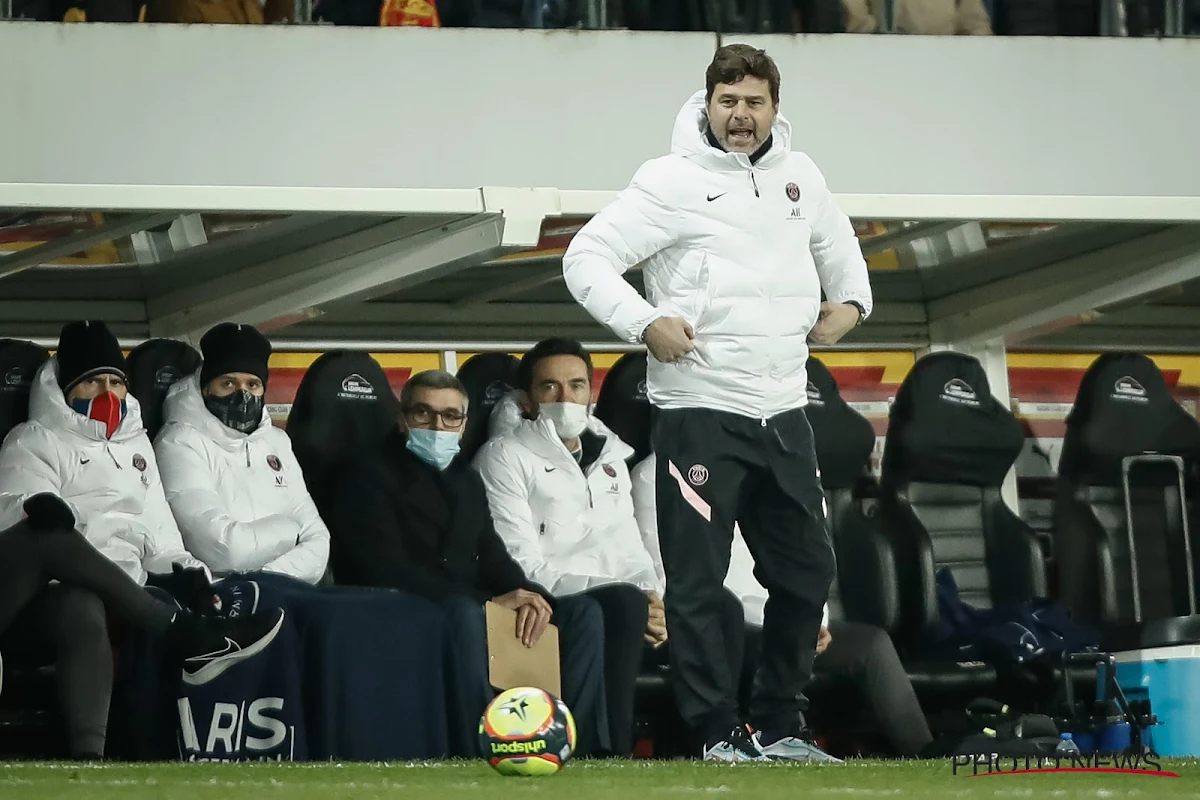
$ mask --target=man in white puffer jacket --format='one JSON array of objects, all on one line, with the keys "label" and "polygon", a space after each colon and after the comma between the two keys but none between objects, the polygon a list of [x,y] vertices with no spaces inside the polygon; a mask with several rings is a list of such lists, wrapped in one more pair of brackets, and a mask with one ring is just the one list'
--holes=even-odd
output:
[{"label": "man in white puffer jacket", "polygon": [[[667,582],[666,608],[672,639],[671,655],[683,719],[705,735],[704,759],[731,761],[790,758],[804,750],[801,719],[821,614],[835,572],[811,431],[805,415],[807,340],[831,345],[870,314],[872,299],[866,266],[850,220],[837,208],[820,171],[808,156],[792,151],[792,126],[778,113],[780,74],[771,57],[751,45],[735,44],[719,48],[705,74],[705,90],[691,97],[677,116],[670,154],[644,163],[625,190],[575,235],[562,261],[566,283],[578,303],[622,340],[648,347],[647,395],[660,412],[652,438],[659,457],[657,483],[659,534]],[[726,649],[717,620],[734,525],[739,520],[771,598],[764,622],[764,646],[747,728],[738,717],[734,681],[718,666]],[[646,291],[645,299],[621,275],[641,263]]]},{"label": "man in white puffer jacket", "polygon": [[324,575],[328,561],[330,535],[309,494],[286,433],[274,427],[264,404],[271,344],[253,326],[224,323],[208,331],[201,340],[203,363],[199,371],[173,385],[163,406],[165,423],[156,443],[166,494],[187,545],[218,573],[275,572],[315,585]]},{"label": "man in white puffer jacket", "polygon": [[520,401],[525,416],[510,433],[488,440],[473,461],[483,480],[495,528],[510,554],[530,578],[557,596],[586,594],[599,604],[604,617],[606,687],[613,752],[627,756],[632,753],[634,688],[643,657],[643,641],[660,645],[667,637],[660,582],[635,520],[626,460],[633,451],[589,412],[593,369],[590,355],[577,341],[549,338],[525,353],[518,370]]},{"label": "man in white puffer jacket", "polygon": [[138,400],[127,393],[124,356],[115,337],[102,322],[75,322],[64,327],[57,354],[38,371],[30,399],[30,419],[11,430],[0,449],[0,529],[22,520],[22,504],[33,495],[49,492],[62,498],[74,514],[77,528],[95,547],[139,583],[144,584],[149,573],[171,575],[174,565],[208,571],[205,564],[186,550],[165,496],[153,447],[143,427]]}]

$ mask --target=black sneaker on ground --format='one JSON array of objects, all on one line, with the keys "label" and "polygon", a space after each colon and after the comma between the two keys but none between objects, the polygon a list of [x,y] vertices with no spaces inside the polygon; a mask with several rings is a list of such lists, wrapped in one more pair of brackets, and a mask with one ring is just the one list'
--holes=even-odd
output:
[{"label": "black sneaker on ground", "polygon": [[232,666],[261,653],[273,640],[281,629],[284,618],[284,610],[278,608],[243,617],[233,618],[212,618],[181,612],[173,624],[171,632],[178,653],[182,661],[183,681],[190,685],[201,685],[214,680]]},{"label": "black sneaker on ground", "polygon": [[750,761],[761,762],[770,760],[762,751],[746,726],[738,725],[724,735],[711,738],[706,742],[702,758],[707,761],[718,761],[735,762]]}]

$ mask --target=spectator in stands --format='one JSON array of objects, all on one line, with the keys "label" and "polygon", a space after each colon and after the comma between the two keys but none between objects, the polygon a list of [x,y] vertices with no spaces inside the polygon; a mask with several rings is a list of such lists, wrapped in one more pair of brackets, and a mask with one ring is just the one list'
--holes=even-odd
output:
[{"label": "spectator in stands", "polygon": [[[559,597],[583,594],[597,600],[605,617],[605,660],[610,727],[615,752],[622,756],[632,753],[635,680],[643,659],[643,641],[655,647],[667,641],[662,581],[641,539],[634,513],[626,461],[633,451],[590,413],[593,367],[590,355],[577,341],[556,338],[540,342],[523,357],[518,370],[520,404],[526,419],[518,419],[507,433],[488,440],[474,461],[483,479],[496,529],[511,554],[530,577]],[[735,625],[740,629],[741,610],[731,602]],[[498,417],[509,417],[504,401],[492,413]]]},{"label": "spectator in stands", "polygon": [[274,427],[264,404],[271,344],[253,326],[225,323],[208,331],[200,341],[203,360],[200,370],[172,386],[164,405],[164,426],[155,444],[166,495],[188,548],[218,573],[274,572],[315,585],[326,573],[330,535],[309,494],[286,433]]},{"label": "spectator in stands", "polygon": [[261,24],[289,20],[293,13],[293,3],[289,0],[148,0],[145,22],[224,24]]},{"label": "spectator in stands", "polygon": [[456,377],[436,369],[410,377],[401,394],[402,419],[377,451],[364,454],[358,466],[345,474],[331,503],[340,525],[333,543],[333,561],[339,583],[404,589],[441,603],[448,615],[453,655],[448,661],[453,683],[463,695],[451,713],[450,736],[457,755],[476,755],[478,719],[493,695],[490,684],[484,604],[489,601],[517,612],[517,637],[529,648],[535,645],[550,623],[558,626],[564,699],[574,712],[582,755],[610,751],[603,674],[604,630],[599,608],[590,598],[556,599],[532,580],[510,556],[495,530],[481,479],[469,465],[456,458],[468,411],[466,390]]},{"label": "spectator in stands", "polygon": [[[829,605],[825,606],[813,670],[817,673],[845,675],[851,678],[894,752],[902,756],[924,755],[933,738],[910,681],[887,633],[874,626],[850,622],[829,622]],[[754,576],[754,561],[739,529],[735,525],[731,555],[725,586],[741,599],[746,625],[746,658],[741,678],[743,701],[758,658],[764,611],[768,594]],[[632,470],[633,499],[641,534],[655,559],[655,570],[662,575],[661,558],[658,554],[655,485],[656,456],[652,453]]]},{"label": "spectator in stands", "polygon": [[[162,489],[150,444],[141,424],[137,400],[127,394],[124,357],[116,339],[102,322],[75,322],[63,327],[56,355],[37,372],[30,400],[30,420],[13,428],[0,448],[0,529],[20,523],[30,499],[43,493],[61,498],[67,510],[47,526],[63,534],[36,543],[7,531],[0,595],[10,616],[24,609],[16,638],[20,647],[57,649],[59,688],[73,755],[102,755],[114,666],[104,617],[106,602],[129,611],[128,592],[115,577],[100,575],[94,563],[82,564],[72,527],[137,585],[156,573],[193,610],[212,597],[206,567],[185,550]],[[151,630],[163,629],[148,614],[127,614]],[[247,647],[264,632],[256,629],[236,640]],[[29,575],[10,579],[8,572],[19,568]],[[174,567],[189,568],[178,577],[171,575]],[[193,655],[223,649],[193,650]],[[0,629],[8,624],[0,612]],[[46,588],[50,579],[62,582]]]},{"label": "spectator in stands", "polygon": [[[991,35],[993,30],[989,14],[981,0],[896,0],[892,32],[897,33],[931,35]],[[885,5],[883,0],[842,0],[846,13],[846,33],[876,33],[882,28],[880,21],[885,16]]]}]

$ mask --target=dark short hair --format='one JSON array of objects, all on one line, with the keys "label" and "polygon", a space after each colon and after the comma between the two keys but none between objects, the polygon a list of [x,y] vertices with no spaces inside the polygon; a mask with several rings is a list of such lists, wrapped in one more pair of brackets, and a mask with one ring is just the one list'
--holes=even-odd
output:
[{"label": "dark short hair", "polygon": [[735,84],[748,75],[768,81],[772,103],[778,107],[780,86],[780,73],[774,61],[765,51],[746,44],[729,44],[718,49],[706,71],[706,102],[711,101],[715,88],[719,84]]},{"label": "dark short hair", "polygon": [[452,389],[457,391],[461,394],[464,414],[468,409],[468,394],[465,386],[457,377],[443,370],[434,369],[421,372],[411,376],[401,389],[400,400],[401,410],[405,412],[409,411],[413,403],[416,390],[423,389],[439,390]]},{"label": "dark short hair", "polygon": [[523,355],[518,368],[518,388],[528,393],[532,390],[535,369],[538,362],[547,358],[559,356],[573,356],[582,360],[586,366],[589,383],[592,382],[594,369],[590,354],[579,341],[561,336],[541,341]]}]

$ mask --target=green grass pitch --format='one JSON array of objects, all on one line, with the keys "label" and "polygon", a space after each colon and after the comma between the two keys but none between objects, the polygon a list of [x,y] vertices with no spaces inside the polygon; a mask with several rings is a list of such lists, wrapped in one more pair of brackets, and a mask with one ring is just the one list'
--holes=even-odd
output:
[{"label": "green grass pitch", "polygon": [[1200,761],[1162,761],[1162,769],[1179,773],[1180,779],[1143,775],[1099,774],[1004,775],[974,778],[952,774],[950,762],[887,762],[862,760],[838,765],[757,764],[728,765],[687,762],[624,761],[571,763],[559,774],[543,778],[503,778],[481,762],[370,764],[106,764],[94,765],[22,763],[0,764],[0,799],[54,798],[64,800],[366,800],[373,798],[482,798],[498,800],[511,796],[560,800],[680,800],[687,797],[744,797],[756,800],[859,800],[876,797],[912,797],[928,800],[959,798],[1050,798],[1058,800],[1136,797],[1145,800],[1200,797]]}]

